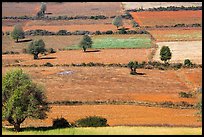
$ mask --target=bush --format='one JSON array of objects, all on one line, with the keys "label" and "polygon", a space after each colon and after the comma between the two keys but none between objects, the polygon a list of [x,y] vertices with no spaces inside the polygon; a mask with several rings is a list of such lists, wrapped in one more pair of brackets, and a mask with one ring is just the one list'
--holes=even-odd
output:
[{"label": "bush", "polygon": [[106,30],[106,34],[113,34],[113,31],[112,30],[108,30],[107,32]]},{"label": "bush", "polygon": [[56,53],[56,52],[53,48],[49,48],[48,51],[48,53]]},{"label": "bush", "polygon": [[52,127],[55,128],[62,128],[71,127],[71,125],[66,119],[62,118],[58,118],[53,120],[53,124]]},{"label": "bush", "polygon": [[192,93],[188,92],[189,93],[184,92],[180,92],[179,95],[180,97],[185,98],[192,98],[193,94],[192,96]]},{"label": "bush", "polygon": [[184,62],[184,66],[191,67],[192,66],[192,62],[188,59],[185,59]]},{"label": "bush", "polygon": [[49,63],[48,61],[47,63],[42,66],[53,67],[53,64]]},{"label": "bush", "polygon": [[23,48],[22,51],[22,53],[28,53],[26,48]]},{"label": "bush", "polygon": [[95,34],[97,35],[101,35],[101,32],[100,31],[96,31]]},{"label": "bush", "polygon": [[126,30],[124,29],[126,28],[121,28],[123,29],[120,29],[118,33],[121,34],[127,34]]},{"label": "bush", "polygon": [[107,119],[97,116],[91,116],[84,118],[80,119],[75,122],[76,126],[81,127],[103,127],[108,126],[107,121]]}]

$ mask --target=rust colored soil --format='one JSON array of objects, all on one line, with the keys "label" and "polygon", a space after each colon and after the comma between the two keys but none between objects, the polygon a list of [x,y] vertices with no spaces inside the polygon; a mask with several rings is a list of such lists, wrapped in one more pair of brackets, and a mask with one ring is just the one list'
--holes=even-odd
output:
[{"label": "rust colored soil", "polygon": [[136,22],[140,23],[141,26],[154,26],[159,25],[159,26],[163,25],[172,26],[170,25],[181,24],[192,24],[197,23],[202,24],[202,10],[197,10],[199,11],[153,11],[135,12],[131,12],[131,14],[135,20]]},{"label": "rust colored soil", "polygon": [[202,28],[185,28],[187,29],[181,28],[174,28],[169,29],[150,29],[148,30],[152,36],[156,39],[156,41],[160,42],[171,41],[189,41],[202,40]]},{"label": "rust colored soil", "polygon": [[183,126],[200,126],[203,124],[197,120],[200,119],[195,115],[197,111],[198,110],[188,109],[174,109],[164,108],[148,107],[129,105],[90,105],[68,106],[55,106],[53,105],[50,113],[48,113],[48,118],[44,120],[36,120],[26,119],[22,125],[23,126],[52,126],[52,119],[63,117],[69,121],[69,122],[73,122],[81,118],[83,118],[87,116],[94,116],[94,115],[103,117],[107,119],[107,123],[111,126],[122,125],[162,125]]},{"label": "rust colored soil", "polygon": [[[35,60],[33,60],[33,55],[22,54],[16,55],[2,55],[4,65],[8,60],[17,60],[21,59],[23,62],[20,63],[23,64],[44,64],[48,62],[52,63],[53,64],[59,64],[84,63],[94,62],[103,63],[127,63],[131,60],[136,60],[140,62],[144,61],[148,61],[148,56],[151,52],[151,49],[101,49],[100,52],[89,52],[85,53],[81,50],[73,50],[63,51],[59,51],[56,53],[45,56],[44,57],[40,56],[41,58],[45,58],[45,59]],[[46,59],[47,58],[54,58],[52,59]]]},{"label": "rust colored soil", "polygon": [[[138,69],[138,73],[144,73],[144,75],[133,76],[129,74],[130,70],[128,68],[96,67],[30,67],[25,67],[21,68],[26,72],[31,75],[32,79],[36,82],[43,85],[46,89],[46,95],[49,101],[66,101],[70,100],[89,101],[94,101],[98,100],[104,101],[108,100],[123,101],[140,101],[161,102],[168,101],[177,102],[184,101],[192,103],[197,103],[197,98],[179,98],[179,92],[183,92],[194,91],[202,85],[202,69],[181,69],[176,71],[174,70],[168,70],[164,71],[160,70],[156,70]],[[73,74],[67,75],[60,75],[56,73],[67,71],[73,71]],[[4,74],[8,70],[12,68],[8,67],[3,67],[2,73]]]}]

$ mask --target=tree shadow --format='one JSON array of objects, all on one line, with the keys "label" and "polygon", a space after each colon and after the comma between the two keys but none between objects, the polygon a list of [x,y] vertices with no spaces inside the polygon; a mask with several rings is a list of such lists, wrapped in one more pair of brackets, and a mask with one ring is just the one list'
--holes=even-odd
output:
[{"label": "tree shadow", "polygon": [[136,75],[146,75],[146,73],[138,73],[137,71]]},{"label": "tree shadow", "polygon": [[56,59],[56,57],[41,57],[38,59]]},{"label": "tree shadow", "polygon": [[19,40],[18,43],[29,42],[33,40],[31,39],[27,39],[23,40]]},{"label": "tree shadow", "polygon": [[90,51],[85,51],[88,52],[100,52],[100,50],[88,50]]}]

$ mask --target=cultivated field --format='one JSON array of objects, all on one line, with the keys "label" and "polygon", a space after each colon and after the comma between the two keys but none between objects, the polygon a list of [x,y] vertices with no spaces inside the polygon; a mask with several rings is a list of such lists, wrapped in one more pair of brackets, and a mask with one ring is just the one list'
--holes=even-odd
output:
[{"label": "cultivated field", "polygon": [[201,41],[202,39],[202,28],[172,28],[168,29],[148,29],[148,33],[149,31],[151,35],[155,38],[157,42],[161,42],[176,41]]},{"label": "cultivated field", "polygon": [[158,42],[157,44],[159,47],[156,52],[155,57],[154,55],[153,60],[157,61],[161,61],[160,58],[160,50],[162,46],[168,46],[170,49],[172,53],[172,57],[170,61],[171,62],[178,62],[183,63],[185,59],[189,59],[194,63],[202,64],[202,41],[186,41],[180,42],[182,41],[178,41],[176,42]]},{"label": "cultivated field", "polygon": [[[95,2],[51,2],[47,2],[47,13],[51,13],[51,15],[55,16],[64,15],[71,16],[96,15],[101,15],[112,16],[120,14],[120,2]],[[2,16],[25,16],[23,15],[31,16],[35,16],[38,11],[39,11],[40,5],[42,3],[38,2],[26,2],[22,3],[18,2],[3,2],[2,5]]]},{"label": "cultivated field", "polygon": [[131,14],[136,22],[138,22],[140,26],[146,26],[153,27],[157,25],[159,26],[163,25],[166,26],[170,26],[178,24],[196,24],[194,23],[202,24],[202,10],[192,11],[188,11],[184,10],[186,11],[153,11],[135,12],[131,12]]},{"label": "cultivated field", "polygon": [[123,6],[126,9],[124,10],[133,9],[137,9],[141,8],[145,9],[152,8],[165,7],[174,6],[179,7],[183,6],[185,7],[198,6],[202,6],[202,2],[122,2]]},{"label": "cultivated field", "polygon": [[[46,91],[46,95],[49,102],[58,101],[78,100],[81,101],[93,101],[100,100],[104,101],[108,100],[123,101],[140,101],[161,102],[170,101],[175,102],[186,101],[192,103],[197,103],[197,98],[179,98],[179,92],[185,92],[194,91],[201,86],[202,80],[202,69],[183,69],[175,71],[176,70],[165,70],[167,71],[158,70],[138,69],[138,72],[145,74],[136,77],[129,74],[130,69],[126,68],[98,67],[32,67],[24,67],[23,70],[29,74],[30,74],[32,79],[45,87]],[[64,71],[72,71],[73,73],[69,75],[59,75],[58,73]],[[11,67],[2,67],[2,75],[8,70],[13,68]]]}]

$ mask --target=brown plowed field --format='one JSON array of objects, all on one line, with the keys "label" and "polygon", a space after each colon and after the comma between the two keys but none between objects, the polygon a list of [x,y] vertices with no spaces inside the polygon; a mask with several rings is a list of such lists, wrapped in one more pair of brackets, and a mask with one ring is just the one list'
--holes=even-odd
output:
[{"label": "brown plowed field", "polygon": [[169,26],[177,24],[193,24],[197,23],[202,24],[202,10],[197,10],[199,11],[153,11],[135,12],[131,12],[131,14],[137,23],[138,20],[140,21],[138,23],[143,23],[139,25],[141,26],[150,26],[152,27],[157,25],[161,26],[162,25]]},{"label": "brown plowed field", "polygon": [[[57,16],[61,15],[74,16],[79,16],[88,15],[86,16],[99,15],[112,16],[120,14],[120,2],[74,2],[47,2],[47,13],[53,13],[50,15]],[[22,16],[26,15],[28,16],[32,16],[36,15],[37,11],[39,11],[40,5],[42,3],[38,2],[25,2],[21,3],[13,2],[3,2],[2,5],[2,16]]]},{"label": "brown plowed field", "polygon": [[197,112],[197,110],[191,109],[176,109],[164,108],[148,107],[129,105],[89,105],[67,106],[57,106],[53,105],[50,113],[48,113],[48,118],[44,120],[36,120],[26,119],[22,125],[23,126],[52,126],[52,119],[63,117],[69,121],[69,122],[73,122],[81,118],[83,118],[87,116],[93,116],[95,115],[100,116],[106,118],[108,123],[110,126],[123,125],[162,125],[183,126],[200,126],[202,125],[201,121],[198,121],[199,118],[195,115]]},{"label": "brown plowed field", "polygon": [[[176,71],[174,70],[165,70],[167,71],[158,70],[138,69],[138,72],[145,74],[143,75],[133,76],[129,74],[129,68],[95,67],[25,67],[21,68],[26,72],[31,75],[32,79],[45,87],[46,91],[46,95],[49,101],[65,101],[69,100],[90,101],[102,100],[103,101],[109,100],[122,101],[140,101],[161,102],[168,101],[177,102],[184,101],[192,103],[197,103],[197,98],[180,98],[178,92],[184,92],[195,91],[202,83],[202,68],[194,69],[181,69]],[[56,74],[67,70],[73,71],[73,74],[67,75],[62,75]],[[4,74],[8,70],[12,68],[8,67],[3,67],[2,74]]]},{"label": "brown plowed field", "polygon": [[169,29],[149,29],[148,32],[150,32],[151,35],[155,38],[157,42],[161,42],[176,41],[191,41],[202,40],[202,28],[173,28]]},{"label": "brown plowed field", "polygon": [[[147,61],[152,49],[150,48],[148,49],[102,49],[98,52],[89,52],[85,53],[81,50],[73,50],[63,51],[59,51],[53,54],[51,54],[44,56],[39,55],[40,58],[45,58],[43,59],[37,60],[33,60],[33,55],[26,54],[8,55],[2,55],[3,60],[3,64],[7,64],[9,60],[10,62],[11,63],[16,60],[20,60],[23,61],[19,64],[31,65],[32,64],[44,64],[48,62],[52,63],[53,64],[59,64],[84,63],[95,62],[108,64],[111,63],[127,63],[131,60],[136,60],[140,62],[145,61]],[[53,59],[48,59],[51,58]]]}]

